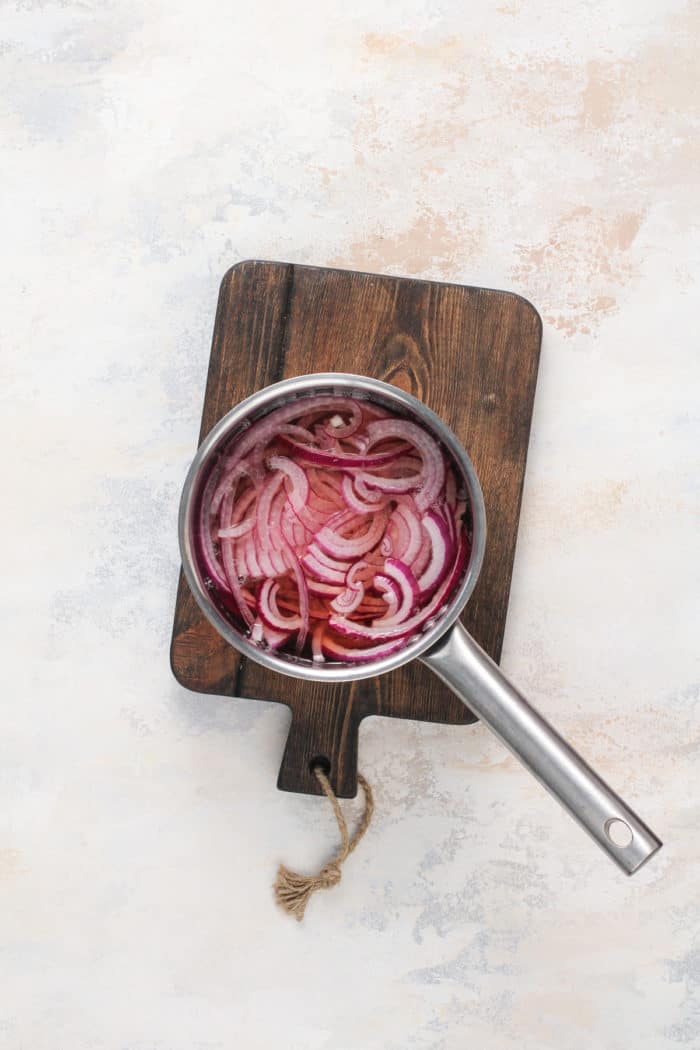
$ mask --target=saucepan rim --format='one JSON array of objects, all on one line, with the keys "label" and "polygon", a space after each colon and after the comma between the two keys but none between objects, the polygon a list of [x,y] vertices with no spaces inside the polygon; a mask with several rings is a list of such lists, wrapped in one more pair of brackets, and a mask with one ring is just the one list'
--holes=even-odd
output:
[{"label": "saucepan rim", "polygon": [[[433,646],[455,622],[472,594],[481,570],[486,544],[486,516],[483,495],[477,474],[469,456],[457,437],[441,418],[418,399],[395,386],[369,377],[347,373],[316,373],[283,380],[265,387],[237,404],[210,431],[202,442],[187,473],[180,502],[178,528],[182,565],[187,582],[202,613],[223,638],[243,655],[272,670],[297,678],[322,682],[340,682],[360,680],[387,673],[419,657]],[[445,446],[462,472],[471,510],[473,539],[469,562],[465,574],[445,610],[431,627],[410,640],[403,649],[379,659],[360,664],[319,664],[261,648],[238,631],[215,604],[206,586],[195,553],[195,513],[202,480],[206,477],[212,460],[233,434],[249,420],[255,420],[278,406],[316,393],[338,394],[374,400],[412,416]]]}]

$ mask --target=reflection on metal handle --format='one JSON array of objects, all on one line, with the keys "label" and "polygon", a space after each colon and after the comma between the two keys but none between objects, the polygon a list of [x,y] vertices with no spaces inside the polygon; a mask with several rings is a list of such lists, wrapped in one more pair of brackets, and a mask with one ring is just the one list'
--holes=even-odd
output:
[{"label": "reflection on metal handle", "polygon": [[627,874],[632,874],[662,846],[661,841],[531,706],[506,679],[496,665],[459,623],[420,659],[438,675],[520,760]]}]

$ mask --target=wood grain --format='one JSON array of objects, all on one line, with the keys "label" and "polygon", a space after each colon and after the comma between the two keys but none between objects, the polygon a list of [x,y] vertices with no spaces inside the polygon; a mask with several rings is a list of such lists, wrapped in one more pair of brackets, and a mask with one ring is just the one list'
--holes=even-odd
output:
[{"label": "wood grain", "polygon": [[[235,404],[258,389],[280,379],[314,372],[347,371],[382,379],[412,393],[439,414],[462,440],[474,463],[484,491],[488,528],[487,550],[479,582],[463,616],[466,627],[496,661],[501,657],[541,339],[541,321],[532,304],[512,293],[454,285],[271,262],[248,261],[231,268],[222,280],[216,317],[200,438]],[[352,797],[357,791],[357,743],[360,720],[372,714],[454,724],[474,722],[472,714],[426,669],[416,662],[382,677],[355,683],[326,685],[283,677],[239,656],[203,618],[181,574],[171,648],[171,666],[179,683],[199,692],[275,700],[291,707],[292,722],[277,784],[282,790],[321,793],[309,763],[319,755],[330,760],[330,780],[339,797]]]}]

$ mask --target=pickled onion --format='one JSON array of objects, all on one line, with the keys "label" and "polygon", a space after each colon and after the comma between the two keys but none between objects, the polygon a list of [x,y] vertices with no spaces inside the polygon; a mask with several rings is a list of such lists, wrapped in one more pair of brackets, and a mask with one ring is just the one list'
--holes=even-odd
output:
[{"label": "pickled onion", "polygon": [[289,652],[318,663],[374,661],[399,650],[443,612],[468,561],[471,541],[465,524],[467,500],[458,469],[434,437],[419,424],[364,401],[345,397],[320,395],[301,398],[262,417],[240,433],[222,453],[201,489],[198,513],[198,554],[208,587],[236,626],[258,647]]}]

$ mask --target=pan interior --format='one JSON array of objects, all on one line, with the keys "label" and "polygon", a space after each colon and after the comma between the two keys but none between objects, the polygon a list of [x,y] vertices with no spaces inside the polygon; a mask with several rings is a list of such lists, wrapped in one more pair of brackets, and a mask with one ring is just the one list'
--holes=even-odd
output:
[{"label": "pan interior", "polygon": [[[244,655],[283,674],[321,681],[344,681],[364,678],[387,672],[413,659],[429,648],[456,619],[474,587],[481,564],[485,540],[485,519],[482,493],[471,461],[455,436],[436,415],[415,398],[390,385],[364,377],[339,374],[325,374],[288,380],[266,388],[240,404],[221,420],[202,443],[185,482],[180,511],[180,542],[184,571],[195,598],[206,617],[223,637]],[[281,406],[298,401],[303,413],[303,400],[317,394],[338,395],[376,404],[397,416],[418,424],[436,440],[445,454],[466,494],[465,526],[471,541],[469,558],[461,577],[432,617],[396,651],[388,655],[355,663],[326,661],[322,663],[290,652],[267,649],[256,643],[222,604],[207,575],[198,551],[196,527],[201,499],[208,479],[218,463],[242,438],[251,425]]]}]

